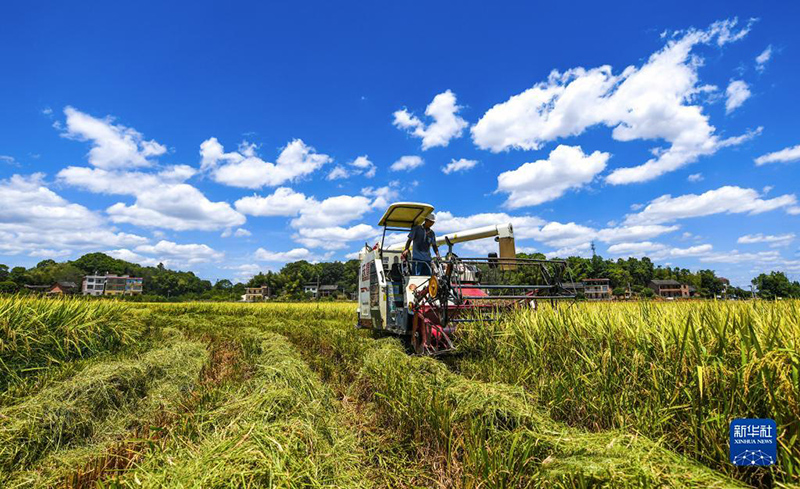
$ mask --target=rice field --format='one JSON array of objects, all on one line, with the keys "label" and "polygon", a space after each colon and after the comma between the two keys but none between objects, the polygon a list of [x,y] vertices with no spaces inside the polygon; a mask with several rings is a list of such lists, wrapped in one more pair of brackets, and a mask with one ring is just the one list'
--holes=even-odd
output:
[{"label": "rice field", "polygon": [[[470,488],[565,487],[798,487],[800,477],[800,302],[578,303],[570,306],[518,312],[493,323],[475,324],[461,331],[459,353],[438,359],[409,355],[406,345],[394,338],[380,338],[353,327],[355,304],[338,303],[308,304],[137,304],[0,297],[0,487],[237,487]],[[734,468],[728,461],[728,423],[738,417],[774,418],[778,426],[779,462],[771,467]]]}]

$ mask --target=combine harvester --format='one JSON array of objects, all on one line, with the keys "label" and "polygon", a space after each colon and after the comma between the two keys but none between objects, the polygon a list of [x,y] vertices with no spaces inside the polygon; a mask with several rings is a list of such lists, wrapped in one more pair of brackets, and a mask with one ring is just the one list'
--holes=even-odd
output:
[{"label": "combine harvester", "polygon": [[[504,223],[468,230],[437,237],[437,245],[448,245],[448,252],[442,260],[433,259],[431,276],[413,275],[411,263],[402,256],[405,238],[402,243],[384,247],[387,232],[408,232],[414,226],[422,223],[433,210],[431,204],[402,202],[391,204],[379,222],[383,229],[382,241],[371,247],[367,244],[359,254],[360,268],[357,327],[381,331],[408,338],[418,354],[433,355],[453,350],[453,340],[461,323],[496,319],[501,312],[523,307],[536,309],[537,300],[575,299],[575,293],[562,286],[562,279],[568,271],[564,260],[517,259],[512,224]],[[454,244],[493,237],[499,244],[499,254],[491,253],[485,258],[462,258],[453,253]]]}]

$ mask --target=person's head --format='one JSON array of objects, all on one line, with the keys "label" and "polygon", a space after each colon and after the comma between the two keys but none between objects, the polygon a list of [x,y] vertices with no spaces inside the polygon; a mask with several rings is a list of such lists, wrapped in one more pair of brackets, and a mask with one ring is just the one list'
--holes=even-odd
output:
[{"label": "person's head", "polygon": [[436,216],[432,213],[427,216],[426,217],[424,221],[423,226],[427,229],[431,228],[435,222]]}]

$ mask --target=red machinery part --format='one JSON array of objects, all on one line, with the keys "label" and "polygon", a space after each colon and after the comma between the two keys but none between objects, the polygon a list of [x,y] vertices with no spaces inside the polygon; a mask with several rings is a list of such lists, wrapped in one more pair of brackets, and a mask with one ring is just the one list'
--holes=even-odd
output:
[{"label": "red machinery part", "polygon": [[421,354],[436,354],[435,353],[449,350],[453,348],[453,344],[446,331],[442,328],[440,319],[435,309],[429,306],[421,306],[414,311],[414,315],[412,327],[411,341],[416,353]]}]

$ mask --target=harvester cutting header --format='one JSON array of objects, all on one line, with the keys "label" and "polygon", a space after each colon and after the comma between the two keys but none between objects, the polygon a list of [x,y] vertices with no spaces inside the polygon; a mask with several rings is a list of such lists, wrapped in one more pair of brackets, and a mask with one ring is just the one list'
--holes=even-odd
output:
[{"label": "harvester cutting header", "polygon": [[[535,308],[537,300],[573,299],[576,295],[561,284],[568,265],[562,260],[541,260],[516,257],[513,227],[509,222],[456,232],[436,238],[431,231],[433,206],[423,203],[401,202],[391,204],[379,222],[383,229],[381,241],[373,246],[366,245],[359,254],[360,264],[358,318],[358,327],[379,330],[409,338],[418,354],[434,354],[452,350],[459,323],[490,320],[498,317],[497,313],[521,307]],[[499,253],[490,253],[487,257],[465,258],[457,256],[452,250],[455,244],[493,237],[499,244]],[[385,247],[387,232],[409,233],[408,241]],[[419,248],[430,244],[437,256],[432,258],[421,249],[407,251],[410,244]],[[447,253],[441,258],[438,245],[447,245]]]}]

